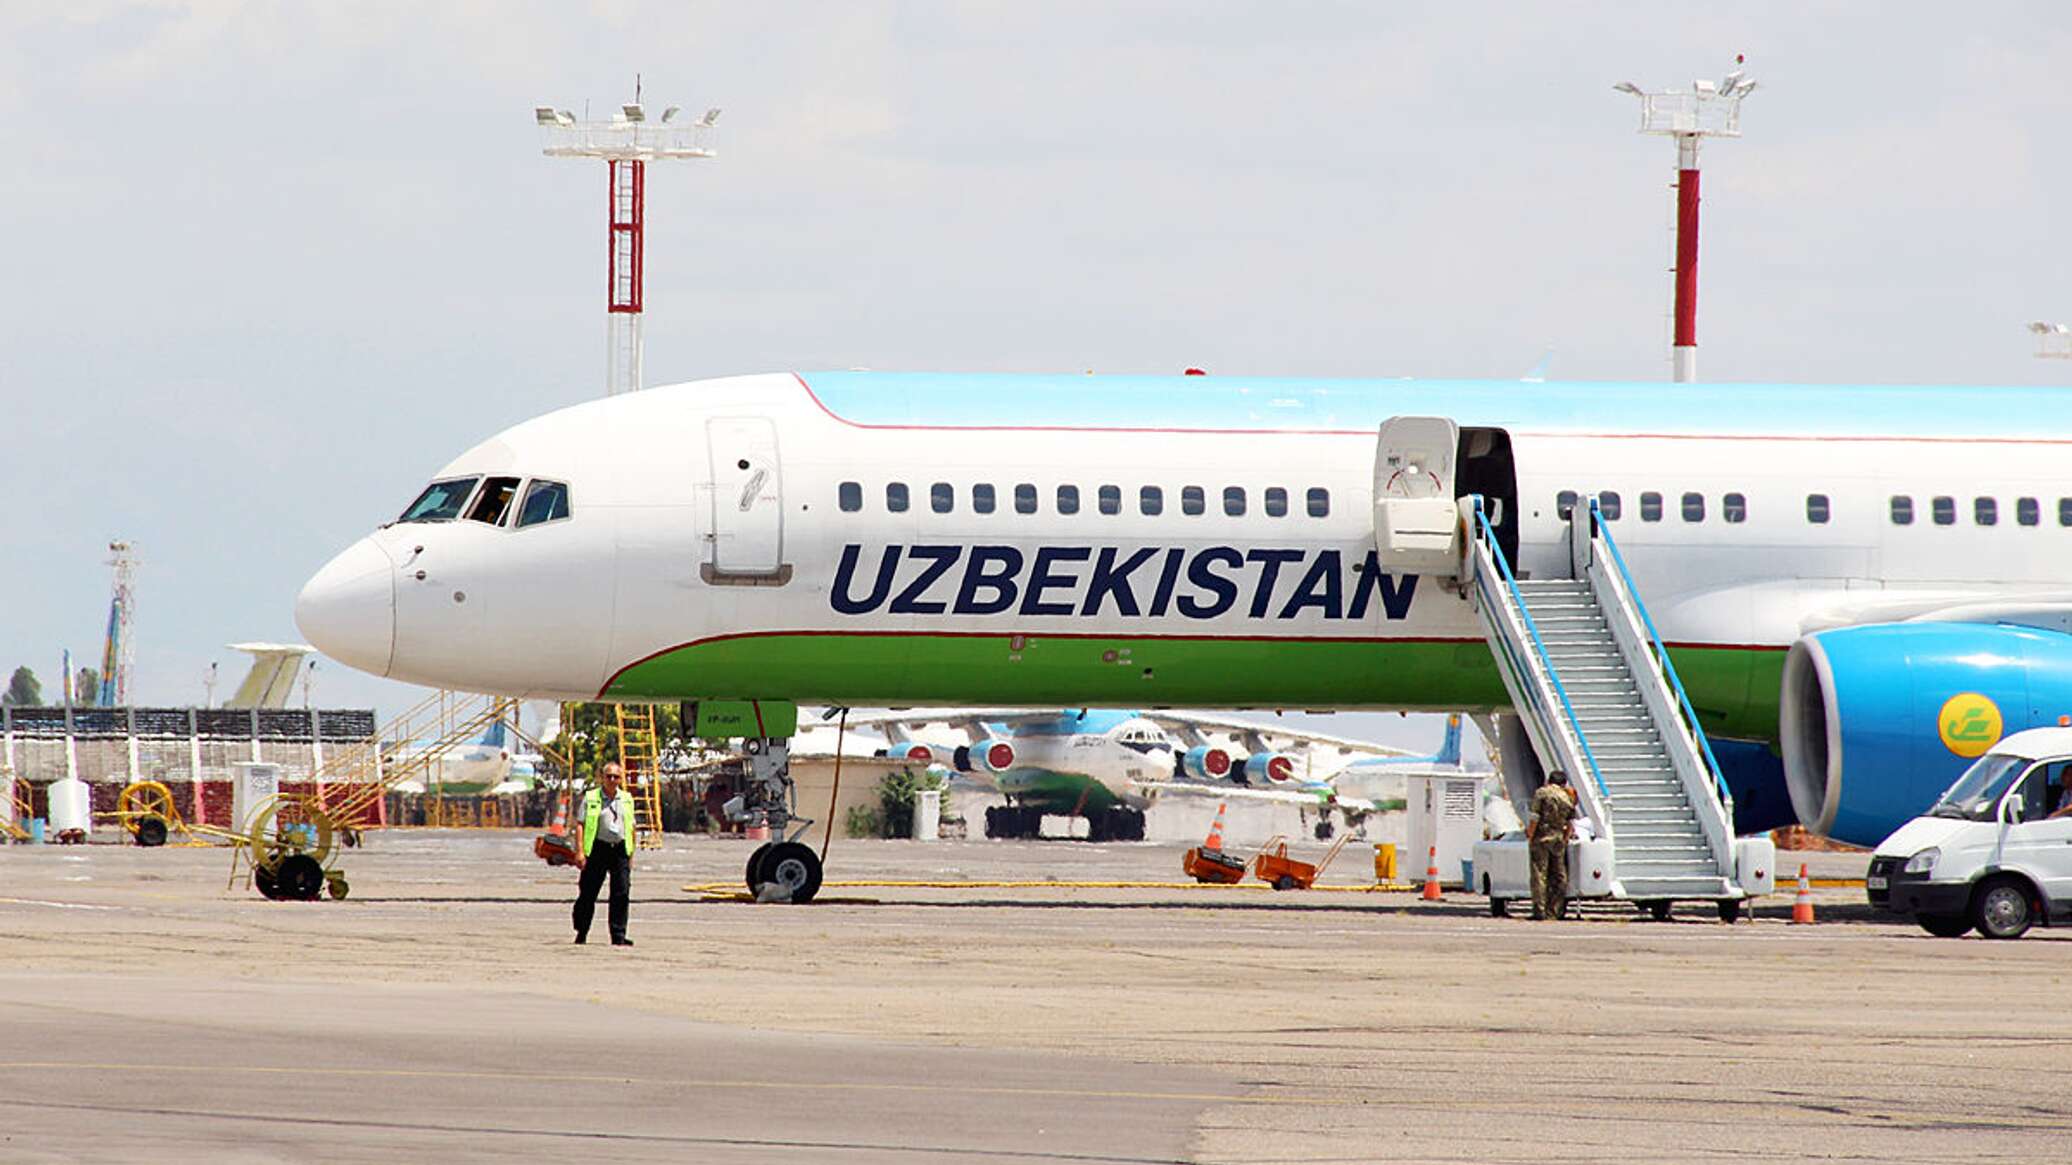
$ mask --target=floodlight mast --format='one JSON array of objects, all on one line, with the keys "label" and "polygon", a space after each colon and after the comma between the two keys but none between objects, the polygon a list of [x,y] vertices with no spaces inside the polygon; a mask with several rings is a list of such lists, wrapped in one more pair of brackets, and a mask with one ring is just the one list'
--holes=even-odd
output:
[{"label": "floodlight mast", "polygon": [[1699,206],[1699,157],[1703,137],[1740,137],[1740,103],[1757,85],[1740,67],[1744,59],[1737,55],[1736,68],[1721,81],[1697,80],[1689,89],[1650,93],[1627,81],[1613,88],[1639,98],[1642,106],[1641,133],[1676,137],[1678,149],[1677,214],[1674,294],[1673,377],[1678,382],[1696,381],[1696,321]]},{"label": "floodlight mast", "polygon": [[645,165],[652,160],[715,158],[716,152],[707,144],[720,110],[713,108],[699,122],[676,122],[678,107],[670,106],[658,121],[650,121],[637,98],[604,121],[579,120],[571,112],[546,106],[534,107],[544,153],[548,156],[604,159],[608,165],[608,195],[607,396],[636,391],[642,387],[644,284]]}]

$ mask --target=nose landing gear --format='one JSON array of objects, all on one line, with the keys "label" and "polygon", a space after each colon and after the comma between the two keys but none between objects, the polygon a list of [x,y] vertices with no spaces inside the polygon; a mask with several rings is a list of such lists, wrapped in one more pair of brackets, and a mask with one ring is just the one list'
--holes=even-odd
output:
[{"label": "nose landing gear", "polygon": [[729,820],[751,826],[765,826],[783,840],[759,847],[750,857],[744,875],[749,890],[761,901],[810,902],[822,886],[822,865],[818,854],[799,840],[815,822],[797,815],[797,789],[789,771],[788,741],[778,738],[750,738],[743,743],[750,762],[747,784],[742,794],[725,802],[724,813]]}]

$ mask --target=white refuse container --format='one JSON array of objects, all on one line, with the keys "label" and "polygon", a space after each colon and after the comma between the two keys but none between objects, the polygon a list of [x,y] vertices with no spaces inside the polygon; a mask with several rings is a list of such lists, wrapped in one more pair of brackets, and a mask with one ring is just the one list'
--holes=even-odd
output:
[{"label": "white refuse container", "polygon": [[91,832],[91,793],[86,782],[76,777],[66,777],[53,782],[48,789],[50,832],[59,837],[75,833],[83,835]]},{"label": "white refuse container", "polygon": [[941,790],[916,790],[912,826],[912,838],[918,841],[934,841],[939,839]]}]

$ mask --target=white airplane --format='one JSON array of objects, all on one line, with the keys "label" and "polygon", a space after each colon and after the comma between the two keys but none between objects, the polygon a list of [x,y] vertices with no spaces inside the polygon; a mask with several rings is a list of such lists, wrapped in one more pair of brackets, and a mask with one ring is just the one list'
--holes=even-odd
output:
[{"label": "white airplane", "polygon": [[302,590],[296,618],[308,640],[352,667],[421,684],[560,699],[777,698],[857,707],[982,702],[1040,706],[1364,708],[1509,713],[1509,700],[1470,605],[1435,579],[1379,570],[1373,507],[1384,457],[1376,426],[1393,417],[1439,417],[1458,427],[1458,451],[1440,495],[1484,497],[1498,547],[1522,572],[1563,573],[1568,508],[1596,497],[1719,755],[1743,832],[1792,821],[1849,841],[1874,842],[1925,806],[1995,737],[2072,713],[2072,486],[2066,485],[2072,396],[2051,388],[1924,388],[818,373],[732,377],[594,400],[512,427],[461,454],[392,522],[346,548]]},{"label": "white airplane", "polygon": [[[1400,751],[1350,739],[1192,712],[943,708],[911,709],[849,717],[850,728],[882,731],[888,738],[887,754],[964,773],[1008,797],[1011,804],[988,809],[985,834],[990,837],[1035,837],[1044,815],[1086,816],[1091,840],[1142,840],[1145,810],[1162,792],[1207,793],[1228,798],[1280,801],[1322,811],[1334,806],[1332,787],[1302,776],[1312,751],[1329,750],[1340,755],[1400,756]],[[928,737],[937,725],[962,734],[961,744]],[[1342,807],[1353,813],[1371,811],[1373,805],[1358,802]]]}]

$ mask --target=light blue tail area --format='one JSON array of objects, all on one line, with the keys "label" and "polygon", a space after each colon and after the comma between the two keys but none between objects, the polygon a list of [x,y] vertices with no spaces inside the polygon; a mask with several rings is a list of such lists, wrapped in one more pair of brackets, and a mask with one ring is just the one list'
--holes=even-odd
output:
[{"label": "light blue tail area", "polygon": [[1432,759],[1437,765],[1458,765],[1461,761],[1462,718],[1458,713],[1448,714],[1446,730],[1439,750]]},{"label": "light blue tail area", "polygon": [[504,748],[506,739],[506,726],[500,717],[491,723],[479,743],[488,747]]}]

